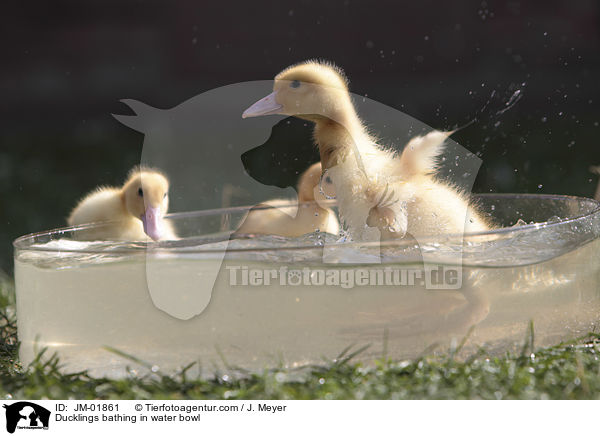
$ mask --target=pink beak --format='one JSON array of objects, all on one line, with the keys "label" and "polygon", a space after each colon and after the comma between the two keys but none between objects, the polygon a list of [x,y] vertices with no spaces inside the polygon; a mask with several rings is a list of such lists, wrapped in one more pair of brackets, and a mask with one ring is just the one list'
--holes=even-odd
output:
[{"label": "pink beak", "polygon": [[163,233],[162,213],[159,207],[147,207],[145,213],[141,217],[143,224],[144,232],[151,238],[156,241],[162,237]]},{"label": "pink beak", "polygon": [[242,118],[254,117],[263,115],[274,114],[279,114],[283,106],[277,102],[275,98],[277,92],[273,92],[255,103],[243,112]]}]

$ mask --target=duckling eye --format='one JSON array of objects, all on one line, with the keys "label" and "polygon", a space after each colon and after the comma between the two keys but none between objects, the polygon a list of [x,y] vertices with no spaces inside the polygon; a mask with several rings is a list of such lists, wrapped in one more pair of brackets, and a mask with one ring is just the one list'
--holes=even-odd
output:
[{"label": "duckling eye", "polygon": [[291,88],[299,88],[301,84],[300,82],[301,81],[295,80],[291,82],[290,85]]},{"label": "duckling eye", "polygon": [[141,197],[143,197],[143,192],[142,188],[139,188],[138,191],[138,195]]},{"label": "duckling eye", "polygon": [[163,198],[164,199],[167,197],[168,193],[164,193]]}]

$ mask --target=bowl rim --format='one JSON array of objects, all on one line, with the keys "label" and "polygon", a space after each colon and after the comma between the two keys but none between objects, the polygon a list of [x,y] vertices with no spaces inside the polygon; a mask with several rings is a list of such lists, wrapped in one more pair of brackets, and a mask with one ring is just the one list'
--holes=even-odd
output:
[{"label": "bowl rim", "polygon": [[[516,227],[503,227],[486,231],[424,236],[418,238],[418,242],[436,242],[457,239],[467,240],[471,238],[476,239],[480,237],[528,232],[546,228],[550,228],[583,220],[596,214],[600,214],[600,202],[592,198],[567,195],[551,194],[511,193],[480,193],[471,195],[475,203],[480,199],[500,199],[504,198],[519,199],[534,199],[553,200],[566,199],[595,204],[591,211],[557,221],[526,224]],[[299,250],[322,249],[323,245],[312,244],[308,245],[278,247],[272,246],[265,247],[210,249],[195,248],[191,249],[185,245],[169,245],[174,241],[131,241],[131,245],[126,248],[109,250],[110,254],[129,254],[164,251],[169,252],[198,253],[245,252],[261,252],[279,250]],[[79,231],[110,224],[110,221],[105,221],[74,226],[61,227],[23,235],[13,240],[13,248],[16,254],[17,250],[69,253],[107,253],[105,244],[102,249],[96,248],[65,248],[37,247],[27,244],[39,237],[64,234],[68,232]],[[261,206],[253,205],[170,213],[164,217],[168,219],[196,218],[206,216],[216,216],[231,213],[243,213]],[[363,247],[376,246],[382,247],[407,245],[410,239],[400,239],[387,241],[365,242],[358,241],[344,242],[343,245],[348,247],[359,246]],[[233,232],[227,232],[224,237],[207,240],[207,242],[216,242],[229,240]],[[122,245],[128,242],[110,240],[104,242]],[[183,238],[179,241],[190,241],[196,238]]]}]

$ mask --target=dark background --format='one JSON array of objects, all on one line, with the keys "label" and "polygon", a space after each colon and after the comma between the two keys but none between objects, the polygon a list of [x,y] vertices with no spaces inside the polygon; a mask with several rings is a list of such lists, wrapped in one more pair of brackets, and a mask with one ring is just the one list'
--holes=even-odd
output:
[{"label": "dark background", "polygon": [[[351,81],[351,90],[398,109],[436,128],[450,128],[477,117],[476,122],[453,137],[484,160],[473,191],[477,192],[532,192],[592,196],[598,179],[587,171],[590,164],[600,164],[600,4],[596,1],[413,1],[326,1],[162,2],[105,0],[101,1],[3,2],[0,81],[0,270],[12,271],[11,241],[19,235],[64,225],[66,215],[79,197],[98,184],[120,184],[129,168],[139,162],[143,136],[116,122],[109,114],[129,112],[118,100],[131,97],[160,108],[169,108],[204,91],[242,81],[270,79],[285,66],[310,58],[326,58],[343,67]],[[511,109],[499,114],[517,89],[522,97]]]}]

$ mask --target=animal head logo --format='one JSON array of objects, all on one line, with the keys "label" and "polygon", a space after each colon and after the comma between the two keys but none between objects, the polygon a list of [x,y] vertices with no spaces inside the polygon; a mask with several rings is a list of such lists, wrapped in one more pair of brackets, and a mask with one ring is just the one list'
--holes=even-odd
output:
[{"label": "animal head logo", "polygon": [[6,418],[6,428],[9,433],[14,433],[17,428],[30,429],[48,429],[51,412],[43,407],[31,402],[22,401],[8,405],[4,405]]},{"label": "animal head logo", "polygon": [[[235,230],[233,222],[236,207],[260,204],[267,199],[293,196],[299,174],[319,159],[319,152],[313,141],[313,122],[320,114],[307,117],[262,116],[244,120],[241,115],[253,102],[273,93],[274,81],[257,81],[229,85],[203,93],[169,109],[159,109],[135,100],[122,100],[135,114],[114,116],[118,121],[144,135],[141,164],[162,169],[171,179],[171,209],[174,213],[225,208],[232,212],[201,227],[192,223],[179,237],[197,237],[209,234],[223,236],[215,250],[197,255],[192,249],[186,258],[198,260],[195,268],[183,268],[176,262],[166,262],[163,254],[148,249],[146,259],[146,279],[152,300],[158,308],[179,319],[187,320],[203,312],[210,302],[213,289],[229,246],[228,235]],[[423,123],[395,109],[362,96],[348,94],[360,118],[368,123],[368,131],[377,134],[377,142],[385,145],[392,155],[400,154],[403,146],[416,136],[422,136],[433,130]],[[444,138],[447,155],[454,157],[441,164],[437,173],[462,192],[469,192],[482,161],[451,139]],[[392,189],[373,191],[373,206],[381,206],[376,214],[367,209],[361,218],[368,241],[376,245],[380,234],[379,224],[389,215],[388,210],[406,211],[410,205],[396,198],[399,194]],[[361,162],[363,137],[339,119],[353,143],[354,156],[347,163]],[[344,183],[344,165],[327,162],[327,180]],[[323,263],[345,262],[327,241],[323,249]],[[367,257],[348,260],[354,263],[382,262],[380,257],[371,253]],[[448,252],[444,263],[461,264],[460,253]],[[291,96],[299,89],[295,80],[287,84]],[[351,201],[349,193],[338,193],[338,202]],[[366,174],[372,179],[377,178],[377,172],[368,167]],[[395,224],[405,229],[403,212]],[[421,252],[422,259],[427,262],[430,252]],[[292,217],[296,216],[296,210],[285,211]],[[309,109],[313,112],[320,110],[316,106]],[[324,159],[322,149],[320,160]]]}]

